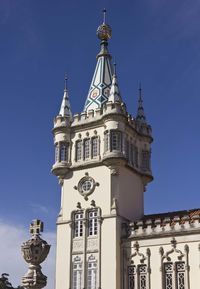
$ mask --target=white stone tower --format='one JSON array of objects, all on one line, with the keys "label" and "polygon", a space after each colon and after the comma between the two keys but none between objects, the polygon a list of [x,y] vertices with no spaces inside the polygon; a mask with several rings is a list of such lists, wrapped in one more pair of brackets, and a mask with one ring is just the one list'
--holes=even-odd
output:
[{"label": "white stone tower", "polygon": [[52,173],[58,177],[61,188],[61,209],[57,221],[57,246],[56,269],[56,289],[80,289],[84,288],[91,289],[103,288],[116,289],[121,287],[121,268],[122,264],[120,248],[121,237],[123,233],[123,224],[129,221],[134,221],[143,217],[143,195],[147,184],[153,179],[150,166],[150,145],[152,141],[151,127],[147,124],[143,109],[141,89],[140,87],[138,111],[135,119],[127,112],[126,107],[122,100],[117,80],[116,71],[113,67],[108,49],[108,41],[111,37],[111,27],[105,23],[105,10],[103,24],[98,27],[97,35],[101,42],[101,48],[97,58],[97,63],[88,94],[83,112],[72,116],[69,101],[66,81],[63,99],[59,115],[55,118],[53,131],[55,147],[55,162],[52,168]]}]

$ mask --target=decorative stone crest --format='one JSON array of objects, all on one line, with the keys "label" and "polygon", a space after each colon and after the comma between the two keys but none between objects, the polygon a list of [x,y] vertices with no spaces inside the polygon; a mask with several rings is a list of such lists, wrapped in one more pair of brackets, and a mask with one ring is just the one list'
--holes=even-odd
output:
[{"label": "decorative stone crest", "polygon": [[94,192],[96,186],[99,186],[99,183],[95,182],[95,181],[92,177],[91,178],[87,172],[86,172],[84,177],[79,181],[77,186],[74,186],[75,191],[76,190],[78,190],[79,193],[83,196],[85,200],[88,200],[88,196]]},{"label": "decorative stone crest", "polygon": [[46,258],[48,254],[50,249],[50,245],[40,237],[40,233],[43,232],[43,224],[44,223],[39,220],[33,220],[33,221],[30,225],[30,232],[32,236],[30,240],[27,241],[21,246],[22,254],[26,262],[29,263],[29,267],[28,271],[24,276],[22,279],[22,284],[24,288],[31,289],[40,289],[46,286],[47,282],[47,278],[46,276],[42,274],[40,265]]}]

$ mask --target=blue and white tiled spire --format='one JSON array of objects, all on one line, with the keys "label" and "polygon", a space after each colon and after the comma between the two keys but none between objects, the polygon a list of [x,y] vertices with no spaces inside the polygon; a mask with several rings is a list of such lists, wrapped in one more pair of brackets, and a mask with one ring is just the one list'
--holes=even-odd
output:
[{"label": "blue and white tiled spire", "polygon": [[116,72],[116,64],[114,64],[114,72],[112,78],[112,83],[109,95],[108,101],[110,101],[114,103],[116,102],[120,102],[121,103],[122,101],[120,92],[119,88],[118,83]]},{"label": "blue and white tiled spire", "polygon": [[59,115],[63,116],[64,117],[68,117],[70,120],[71,122],[72,118],[72,114],[70,106],[69,97],[67,87],[67,77],[65,73],[65,80],[64,89],[64,93],[62,103],[60,108]]},{"label": "blue and white tiled spire", "polygon": [[105,22],[105,13],[106,11],[104,9],[104,19],[103,24],[98,27],[97,31],[97,35],[98,37],[101,41],[101,49],[98,55],[97,56],[97,62],[95,70],[89,90],[87,98],[85,103],[84,110],[85,111],[102,107],[103,104],[107,102],[112,82],[112,71],[111,56],[108,51],[108,41],[111,37],[111,31],[112,33],[111,27],[107,24]]},{"label": "blue and white tiled spire", "polygon": [[142,93],[141,82],[139,85],[139,93],[138,106],[136,118],[137,121],[141,123],[146,123],[146,118],[144,110],[142,97]]}]

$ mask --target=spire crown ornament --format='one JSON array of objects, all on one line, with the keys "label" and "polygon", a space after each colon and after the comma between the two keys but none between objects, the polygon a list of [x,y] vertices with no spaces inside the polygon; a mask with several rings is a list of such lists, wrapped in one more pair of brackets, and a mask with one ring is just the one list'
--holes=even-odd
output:
[{"label": "spire crown ornament", "polygon": [[105,22],[106,20],[106,9],[104,9],[103,12],[103,23],[98,27],[97,31],[97,35],[100,40],[105,41],[106,41],[111,38],[112,34],[112,30],[110,26]]}]

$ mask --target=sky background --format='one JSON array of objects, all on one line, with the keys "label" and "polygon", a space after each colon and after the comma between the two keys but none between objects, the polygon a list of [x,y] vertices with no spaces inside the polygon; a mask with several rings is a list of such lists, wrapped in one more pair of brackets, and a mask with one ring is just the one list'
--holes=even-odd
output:
[{"label": "sky background", "polygon": [[102,21],[102,8],[107,7],[107,21],[113,29],[113,36],[109,44],[109,51],[116,60],[119,84],[123,99],[130,114],[135,115],[137,108],[137,97],[138,81],[142,82],[145,110],[148,121],[152,125],[154,140],[152,147],[152,166],[154,181],[149,185],[145,194],[145,214],[196,208],[200,206],[199,182],[200,146],[200,110],[200,0],[125,0],[121,1],[63,0],[0,0],[0,101],[1,145],[0,156],[1,165],[0,184],[0,250],[1,254],[0,272],[9,272],[13,285],[18,285],[27,267],[20,255],[20,243],[29,238],[28,227],[32,219],[39,218],[44,221],[47,241],[53,245],[48,261],[43,266],[43,270],[49,277],[48,289],[54,289],[55,224],[60,205],[60,189],[56,178],[51,173],[51,167],[54,161],[54,150],[52,132],[53,118],[59,111],[63,93],[64,81],[64,72],[68,74],[68,87],[73,114],[82,111],[96,63],[96,56],[99,50],[99,41],[96,36],[96,30]]}]

